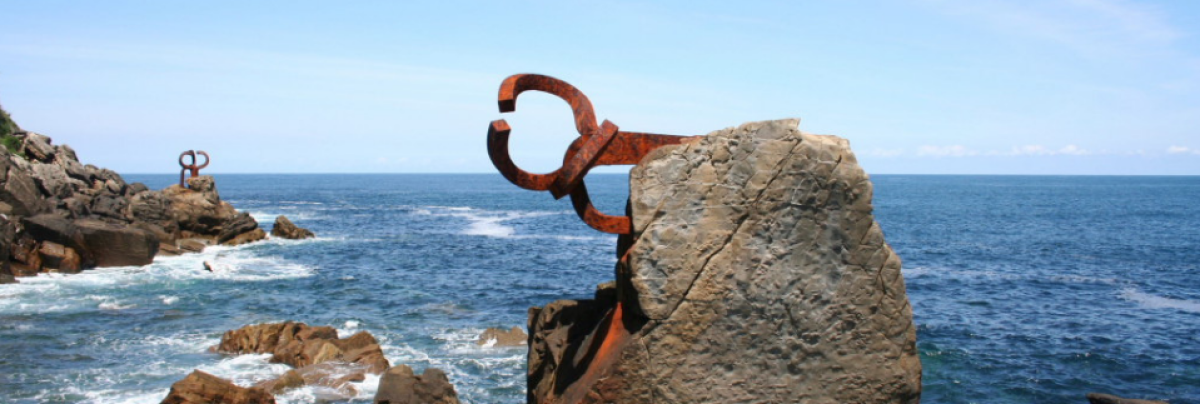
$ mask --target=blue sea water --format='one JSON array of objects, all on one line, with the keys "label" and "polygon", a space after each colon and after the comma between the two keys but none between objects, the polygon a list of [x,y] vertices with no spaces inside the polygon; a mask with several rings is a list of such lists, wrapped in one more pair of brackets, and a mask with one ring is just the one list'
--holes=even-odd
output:
[{"label": "blue sea water", "polygon": [[[587,298],[597,284],[611,279],[615,237],[590,230],[575,217],[568,203],[515,187],[496,175],[216,175],[220,196],[268,226],[281,213],[318,234],[316,240],[274,240],[237,247],[213,247],[201,254],[158,258],[150,266],[99,269],[71,276],[45,275],[0,287],[0,403],[158,403],[173,383],[196,368],[248,385],[287,371],[262,355],[225,356],[207,352],[224,331],[255,323],[294,320],[337,327],[344,336],[364,329],[377,337],[392,363],[445,369],[465,403],[509,403],[524,402],[525,349],[479,346],[474,342],[485,327],[524,327],[527,308],[563,298]],[[1200,404],[1200,177],[874,176],[876,214],[888,240],[902,258],[923,360],[924,403],[1081,403],[1091,391]],[[622,175],[591,175],[587,184],[602,211],[617,213],[623,210],[626,182]],[[281,403],[311,403],[330,397],[329,392],[305,387],[278,397]],[[178,179],[171,175],[130,175],[125,178],[161,188]],[[369,402],[379,379],[367,378],[351,402]],[[203,261],[214,263],[214,273],[202,270]]]}]

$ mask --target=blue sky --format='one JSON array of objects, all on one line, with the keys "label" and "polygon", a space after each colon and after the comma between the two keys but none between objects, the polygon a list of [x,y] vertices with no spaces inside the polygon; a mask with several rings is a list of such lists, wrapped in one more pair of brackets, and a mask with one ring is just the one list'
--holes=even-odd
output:
[{"label": "blue sky", "polygon": [[504,117],[513,125],[513,159],[531,171],[552,171],[575,134],[567,104],[542,93],[522,95],[516,113],[500,115],[495,102],[498,85],[510,73],[541,73],[567,80],[590,96],[600,119],[610,119],[625,130],[692,135],[758,120],[799,117],[802,131],[846,137],[868,173],[987,174],[1200,174],[1200,2],[1130,2],[1113,0],[981,1],[913,1],[873,2],[487,2],[152,2],[4,1],[0,43],[0,102],[23,127],[72,146],[84,161],[126,173],[176,172],[179,152],[199,148],[212,154],[211,173],[358,172],[494,172],[484,148],[487,122]]}]

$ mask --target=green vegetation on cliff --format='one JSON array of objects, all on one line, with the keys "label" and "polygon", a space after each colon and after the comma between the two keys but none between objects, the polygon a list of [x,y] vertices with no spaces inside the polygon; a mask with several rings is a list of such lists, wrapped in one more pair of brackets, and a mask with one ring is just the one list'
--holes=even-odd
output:
[{"label": "green vegetation on cliff", "polygon": [[15,154],[20,154],[18,152],[22,140],[12,135],[19,130],[19,126],[13,121],[8,113],[0,105],[0,141],[7,150]]}]

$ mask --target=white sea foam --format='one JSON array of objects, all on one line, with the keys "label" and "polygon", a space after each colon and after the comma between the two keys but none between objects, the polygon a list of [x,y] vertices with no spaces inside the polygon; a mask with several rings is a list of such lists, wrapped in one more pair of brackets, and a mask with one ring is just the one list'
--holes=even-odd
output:
[{"label": "white sea foam", "polygon": [[168,305],[172,305],[177,302],[178,302],[179,298],[175,296],[161,295],[157,296],[162,302],[163,304]]},{"label": "white sea foam", "polygon": [[1120,296],[1123,299],[1134,302],[1145,308],[1154,309],[1173,309],[1193,313],[1200,313],[1200,301],[1181,299],[1176,299],[1144,293],[1134,288],[1126,288],[1121,291]]},{"label": "white sea foam", "polygon": [[99,304],[98,308],[102,310],[111,310],[115,311],[120,310],[124,310],[137,307],[136,304],[121,304],[120,302],[112,301],[107,301]]},{"label": "white sea foam", "polygon": [[[515,236],[515,228],[504,223],[513,220],[554,215],[570,214],[570,211],[494,211],[465,207],[443,206],[427,206],[413,209],[415,214],[436,216],[461,218],[467,220],[467,227],[459,234],[474,236],[481,236],[501,238],[528,237],[528,236]],[[570,236],[555,236],[559,237],[572,237]]]}]

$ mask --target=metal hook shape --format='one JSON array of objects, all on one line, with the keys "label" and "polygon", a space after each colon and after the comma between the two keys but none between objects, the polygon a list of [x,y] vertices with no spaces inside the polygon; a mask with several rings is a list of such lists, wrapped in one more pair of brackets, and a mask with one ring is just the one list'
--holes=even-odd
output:
[{"label": "metal hook shape", "polygon": [[613,123],[607,120],[598,126],[591,102],[580,90],[561,80],[548,76],[533,74],[518,74],[506,78],[499,88],[498,105],[501,113],[513,112],[516,108],[516,99],[523,92],[533,90],[550,93],[567,102],[571,106],[579,138],[572,142],[565,154],[562,167],[550,173],[536,174],[520,169],[512,160],[508,150],[511,128],[504,119],[491,122],[488,131],[488,152],[493,164],[507,180],[522,188],[539,191],[549,190],[556,200],[569,194],[578,216],[593,228],[606,233],[628,234],[632,232],[631,219],[626,216],[612,216],[601,213],[592,205],[583,180],[589,170],[598,165],[621,165],[636,164],[649,152],[661,146],[680,143],[689,137],[633,132],[623,132]]},{"label": "metal hook shape", "polygon": [[[186,187],[185,176],[186,172],[190,171],[191,175],[189,178],[198,176],[200,170],[208,166],[211,160],[209,155],[203,151],[189,150],[180,154],[178,161],[180,166],[182,167],[180,177],[180,185]],[[204,164],[197,165],[198,160],[197,155],[202,155],[205,159]],[[185,156],[191,156],[191,163],[187,165],[184,161]]]}]

